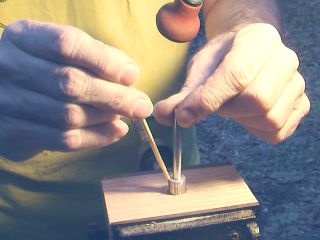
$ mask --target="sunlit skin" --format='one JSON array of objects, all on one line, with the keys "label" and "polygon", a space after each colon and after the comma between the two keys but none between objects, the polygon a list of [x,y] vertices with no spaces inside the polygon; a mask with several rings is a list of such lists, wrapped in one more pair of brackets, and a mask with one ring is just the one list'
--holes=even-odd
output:
[{"label": "sunlit skin", "polygon": [[0,130],[1,155],[11,159],[23,160],[45,150],[53,150],[67,152],[102,147],[114,143],[128,133],[128,125],[120,119],[120,115],[129,118],[144,118],[152,114],[153,106],[148,96],[144,93],[129,86],[139,79],[140,73],[138,65],[123,52],[94,39],[82,31],[76,28],[32,21],[19,21],[7,27],[2,36],[0,44],[0,72],[6,77],[0,86],[1,105]]},{"label": "sunlit skin", "polygon": [[206,1],[204,6],[206,22],[206,30],[208,41],[204,48],[195,55],[189,63],[187,77],[181,92],[168,98],[156,104],[154,112],[158,121],[164,124],[170,124],[172,117],[173,109],[177,108],[177,122],[184,127],[188,127],[198,122],[205,117],[215,112],[226,118],[231,118],[241,124],[250,132],[274,144],[278,143],[291,136],[304,116],[309,112],[310,103],[305,93],[305,82],[298,70],[299,61],[296,53],[291,50],[284,45],[277,30],[274,26],[279,27],[278,13],[273,1],[267,0],[263,1],[213,0]]},{"label": "sunlit skin", "polygon": [[[0,155],[13,159],[23,160],[31,157],[44,150],[52,150],[68,152],[102,147],[118,141],[128,132],[128,126],[119,118],[122,116],[130,118],[145,118],[152,113],[153,107],[150,99],[146,94],[130,86],[139,78],[139,66],[123,52],[94,39],[82,31],[76,28],[32,21],[19,21],[8,26],[3,33],[0,43],[0,74],[7,77],[0,84],[1,107],[0,128]],[[278,21],[277,13],[271,0],[225,0],[213,1],[207,0],[204,6],[208,41],[205,47],[194,56],[188,66],[187,78],[181,92],[156,104],[154,113],[160,123],[171,124],[173,111],[176,107],[178,123],[184,127],[191,126],[213,112],[217,112],[227,118],[232,118],[241,124],[250,132],[272,143],[281,142],[292,134],[301,120],[309,112],[310,104],[304,92],[305,88],[304,80],[297,70],[299,62],[295,53],[284,45],[276,28]]]}]

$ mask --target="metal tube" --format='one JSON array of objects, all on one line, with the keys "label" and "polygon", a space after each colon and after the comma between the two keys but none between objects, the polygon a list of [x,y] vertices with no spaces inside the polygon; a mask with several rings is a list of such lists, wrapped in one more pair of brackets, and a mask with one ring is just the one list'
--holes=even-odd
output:
[{"label": "metal tube", "polygon": [[187,189],[186,184],[186,178],[185,176],[181,174],[182,160],[181,133],[181,129],[179,125],[177,124],[176,115],[176,110],[174,113],[173,140],[173,172],[170,179],[168,180],[169,192],[173,195],[180,195],[185,193]]},{"label": "metal tube", "polygon": [[176,118],[176,114],[174,114],[174,120],[173,139],[173,179],[178,180],[180,180],[181,176],[181,161],[182,163],[181,154],[181,128],[178,126]]}]

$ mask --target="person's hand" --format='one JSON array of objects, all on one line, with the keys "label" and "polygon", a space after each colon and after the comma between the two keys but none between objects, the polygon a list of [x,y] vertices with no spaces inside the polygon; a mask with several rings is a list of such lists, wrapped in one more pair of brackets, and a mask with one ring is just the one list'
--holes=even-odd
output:
[{"label": "person's hand", "polygon": [[189,127],[211,113],[216,112],[226,118],[232,118],[243,126],[250,132],[274,144],[282,141],[288,137],[294,132],[302,118],[309,112],[310,103],[305,93],[305,81],[297,69],[299,62],[296,54],[282,43],[280,36],[275,28],[267,24],[250,24],[235,33],[231,32],[218,36],[207,43],[205,47],[196,54],[189,63],[187,77],[181,92],[155,105],[154,112],[156,119],[163,124],[171,124],[173,110],[177,107],[177,122],[183,127]]},{"label": "person's hand", "polygon": [[129,127],[119,118],[123,116],[130,118],[145,118],[152,113],[153,106],[148,96],[144,93],[128,86],[139,78],[140,71],[136,63],[121,51],[94,39],[82,31],[76,28],[32,21],[20,21],[10,25],[4,30],[0,43],[0,155],[13,160],[21,160],[26,159],[44,150],[64,151],[65,152],[102,147],[115,142],[127,133]]}]

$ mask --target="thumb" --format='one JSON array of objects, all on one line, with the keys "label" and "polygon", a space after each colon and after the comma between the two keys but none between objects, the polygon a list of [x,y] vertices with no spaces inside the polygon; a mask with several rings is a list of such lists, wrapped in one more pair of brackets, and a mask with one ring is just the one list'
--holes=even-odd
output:
[{"label": "thumb", "polygon": [[262,70],[273,54],[277,46],[281,42],[278,33],[273,29],[270,35],[270,27],[259,24],[253,24],[236,33],[232,39],[230,48],[223,58],[221,62],[211,75],[186,96],[177,108],[177,123],[183,127],[188,127],[199,121],[206,116],[218,110],[226,102],[243,92]]},{"label": "thumb", "polygon": [[184,84],[180,92],[165,99],[159,102],[154,106],[154,110],[153,114],[158,122],[165,125],[172,125],[173,121],[173,114],[175,109],[188,95],[194,91],[205,82],[210,75],[214,72],[222,60],[225,55],[229,50],[231,46],[234,33],[227,33],[217,37],[213,39],[204,46],[196,55],[192,57],[188,64],[187,69],[187,76]]}]

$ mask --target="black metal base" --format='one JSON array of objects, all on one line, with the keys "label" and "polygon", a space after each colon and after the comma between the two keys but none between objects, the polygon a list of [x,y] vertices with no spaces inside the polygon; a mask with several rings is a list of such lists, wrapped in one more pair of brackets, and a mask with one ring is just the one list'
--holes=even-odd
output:
[{"label": "black metal base", "polygon": [[260,238],[259,229],[254,211],[255,210],[249,209],[217,213],[199,215],[195,216],[170,219],[127,224],[118,224],[120,225],[109,226],[109,240],[176,240],[180,239],[187,240],[249,240],[256,240]]}]

